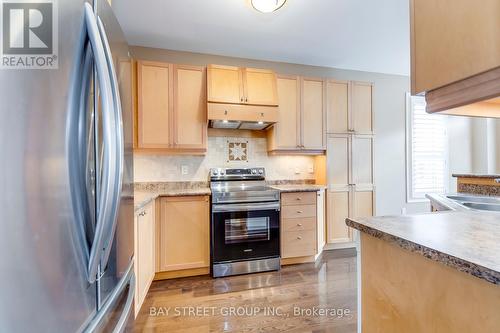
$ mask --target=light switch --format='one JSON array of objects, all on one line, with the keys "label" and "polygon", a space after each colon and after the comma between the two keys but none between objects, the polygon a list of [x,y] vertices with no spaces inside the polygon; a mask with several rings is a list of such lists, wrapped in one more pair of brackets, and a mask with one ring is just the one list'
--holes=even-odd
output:
[{"label": "light switch", "polygon": [[186,165],[181,165],[181,174],[183,175],[187,175],[188,173],[188,166]]}]

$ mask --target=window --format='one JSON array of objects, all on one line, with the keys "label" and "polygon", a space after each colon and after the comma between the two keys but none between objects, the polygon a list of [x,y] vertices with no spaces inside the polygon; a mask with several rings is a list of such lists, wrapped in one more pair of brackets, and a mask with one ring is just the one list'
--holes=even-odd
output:
[{"label": "window", "polygon": [[425,110],[425,98],[421,96],[410,96],[408,93],[407,98],[407,189],[408,202],[425,200],[425,194],[430,193],[442,193],[446,192],[447,186],[447,159],[448,155],[447,148],[446,116],[429,114]]}]

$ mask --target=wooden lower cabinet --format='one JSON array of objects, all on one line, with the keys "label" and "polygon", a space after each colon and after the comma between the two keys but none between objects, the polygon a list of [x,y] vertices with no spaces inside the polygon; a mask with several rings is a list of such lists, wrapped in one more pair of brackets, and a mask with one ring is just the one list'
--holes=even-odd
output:
[{"label": "wooden lower cabinet", "polygon": [[343,190],[338,189],[329,191],[327,197],[327,243],[331,244],[346,243],[353,241],[351,229],[345,223],[346,217],[369,217],[374,215],[374,192],[373,188],[362,189],[352,185]]},{"label": "wooden lower cabinet", "polygon": [[287,259],[301,257],[313,256],[317,254],[317,213],[316,192],[292,192],[281,194],[281,255],[282,259]]},{"label": "wooden lower cabinet", "polygon": [[153,201],[135,213],[134,224],[134,257],[135,259],[134,266],[136,278],[135,299],[135,315],[136,317],[143,303],[155,275],[155,217],[156,213],[155,208],[155,202]]},{"label": "wooden lower cabinet", "polygon": [[[157,265],[157,272],[165,272],[191,270],[194,272],[207,273],[208,271],[198,269],[203,268],[208,268],[210,263],[209,246],[210,213],[208,196],[184,196],[182,197],[164,197],[160,198],[160,219],[157,225],[157,252],[158,256]],[[174,277],[176,275],[166,275]]]},{"label": "wooden lower cabinet", "polygon": [[328,206],[327,207],[327,241],[329,244],[349,242],[351,241],[351,236],[349,228],[345,223],[345,219],[350,215],[349,210],[351,199],[349,190],[345,191],[329,191],[327,197]]}]

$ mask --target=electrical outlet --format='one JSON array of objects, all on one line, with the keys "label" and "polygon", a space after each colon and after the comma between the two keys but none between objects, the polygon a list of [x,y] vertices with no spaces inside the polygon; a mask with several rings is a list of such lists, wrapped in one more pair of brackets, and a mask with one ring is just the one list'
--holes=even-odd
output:
[{"label": "electrical outlet", "polygon": [[181,174],[183,175],[187,175],[188,173],[188,166],[186,165],[181,165]]},{"label": "electrical outlet", "polygon": [[314,172],[314,165],[313,167],[312,165],[308,167],[308,172],[311,174],[315,173]]},{"label": "electrical outlet", "polygon": [[297,166],[295,169],[295,174],[300,174],[300,170]]}]

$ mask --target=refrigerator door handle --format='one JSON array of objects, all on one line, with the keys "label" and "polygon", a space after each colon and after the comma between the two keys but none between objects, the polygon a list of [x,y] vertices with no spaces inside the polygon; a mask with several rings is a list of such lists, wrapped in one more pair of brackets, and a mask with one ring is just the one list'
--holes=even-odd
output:
[{"label": "refrigerator door handle", "polygon": [[94,333],[96,330],[106,317],[111,309],[122,295],[126,287],[129,286],[128,295],[121,314],[113,331],[115,333],[123,332],[132,308],[134,298],[135,288],[134,261],[132,258],[124,274],[111,294],[103,305],[101,309],[85,329],[84,333]]},{"label": "refrigerator door handle", "polygon": [[115,107],[110,74],[106,57],[93,9],[89,3],[85,3],[85,19],[88,35],[92,48],[99,87],[101,95],[102,117],[102,131],[104,158],[102,160],[102,176],[100,184],[101,192],[99,196],[95,231],[89,257],[88,268],[88,282],[93,283],[100,277],[97,277],[98,267],[101,261],[104,247],[105,237],[108,229],[107,226],[115,215],[114,203],[115,197],[117,166],[116,160],[117,152],[116,138],[113,134],[113,130],[116,126]]},{"label": "refrigerator door handle", "polygon": [[120,205],[123,172],[124,168],[124,139],[122,118],[121,99],[120,99],[118,82],[114,66],[111,52],[109,44],[103,24],[100,18],[97,15],[97,22],[108,65],[109,75],[111,79],[111,85],[114,109],[115,125],[113,133],[115,137],[116,151],[116,156],[113,161],[116,161],[116,170],[114,184],[112,203],[112,214],[107,226],[104,242],[103,241],[104,252],[101,258],[101,267],[106,267],[112,246],[114,236],[118,218],[118,213]]}]

